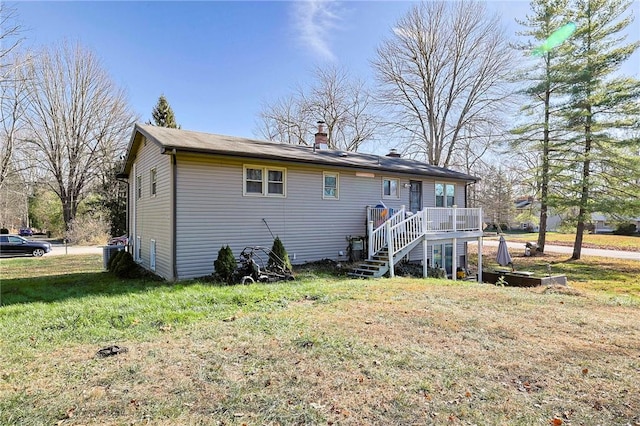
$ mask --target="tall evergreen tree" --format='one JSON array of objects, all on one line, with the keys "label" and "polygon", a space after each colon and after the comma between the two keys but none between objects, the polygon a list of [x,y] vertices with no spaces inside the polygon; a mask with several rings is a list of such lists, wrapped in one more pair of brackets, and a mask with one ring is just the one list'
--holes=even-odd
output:
[{"label": "tall evergreen tree", "polygon": [[159,98],[157,103],[152,112],[153,123],[149,121],[149,124],[154,124],[159,127],[176,128],[181,128],[176,122],[174,113],[172,109],[164,95],[161,95]]},{"label": "tall evergreen tree", "polygon": [[601,201],[611,199],[621,202],[627,198],[618,195],[619,184],[629,179],[618,171],[627,159],[623,154],[629,150],[637,152],[638,140],[626,140],[625,133],[639,126],[640,117],[640,81],[622,76],[618,73],[621,64],[630,57],[640,45],[639,41],[623,44],[624,39],[620,32],[632,23],[633,18],[627,11],[631,3],[627,0],[575,0],[577,30],[572,40],[576,47],[574,58],[566,63],[570,101],[563,113],[573,134],[571,141],[576,159],[565,168],[570,174],[575,186],[574,205],[578,208],[576,236],[573,250],[572,259],[580,259],[583,234],[591,213],[596,211]]},{"label": "tall evergreen tree", "polygon": [[[554,148],[554,139],[559,137],[561,131],[559,123],[554,123],[553,115],[557,110],[559,101],[557,92],[561,84],[559,76],[562,72],[562,64],[566,61],[571,49],[564,44],[544,53],[533,61],[531,66],[518,76],[517,80],[532,82],[522,91],[531,101],[521,109],[527,114],[528,120],[513,130],[516,138],[511,145],[518,150],[531,149],[538,153],[539,159],[533,173],[534,184],[540,204],[538,250],[544,252],[546,237],[547,219],[550,201],[549,194],[549,185],[554,164],[551,154],[558,151]],[[555,30],[567,22],[568,0],[533,0],[531,4],[532,14],[518,23],[526,29],[518,34],[533,40],[537,45],[541,45]],[[533,47],[531,42],[517,46],[525,55],[530,56]]]}]

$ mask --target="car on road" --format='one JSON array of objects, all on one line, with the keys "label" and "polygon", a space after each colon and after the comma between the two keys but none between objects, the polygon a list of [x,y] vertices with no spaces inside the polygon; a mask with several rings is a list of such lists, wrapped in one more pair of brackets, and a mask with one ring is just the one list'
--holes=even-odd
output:
[{"label": "car on road", "polygon": [[33,231],[32,229],[27,227],[28,228],[20,228],[19,231],[19,236],[31,236],[33,235]]},{"label": "car on road", "polygon": [[35,257],[40,257],[51,251],[51,245],[49,242],[31,241],[16,235],[0,235],[0,255],[3,256],[31,255]]}]

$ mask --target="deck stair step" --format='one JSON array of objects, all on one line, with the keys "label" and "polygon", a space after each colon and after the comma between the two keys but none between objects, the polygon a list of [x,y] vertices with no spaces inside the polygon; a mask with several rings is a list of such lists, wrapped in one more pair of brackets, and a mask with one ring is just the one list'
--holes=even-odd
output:
[{"label": "deck stair step", "polygon": [[[384,276],[389,270],[389,261],[388,248],[385,246],[372,256],[372,258],[361,262],[348,273],[348,276],[360,278],[378,278]],[[394,257],[394,264],[399,261],[421,242],[418,238],[398,252]]]}]

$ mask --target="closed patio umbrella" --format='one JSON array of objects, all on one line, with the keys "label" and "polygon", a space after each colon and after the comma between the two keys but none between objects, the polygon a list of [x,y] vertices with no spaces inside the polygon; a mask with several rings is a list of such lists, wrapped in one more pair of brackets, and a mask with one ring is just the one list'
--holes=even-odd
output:
[{"label": "closed patio umbrella", "polygon": [[506,242],[503,236],[500,236],[499,243],[496,260],[498,264],[502,266],[506,266],[512,263],[512,259],[509,253]]}]

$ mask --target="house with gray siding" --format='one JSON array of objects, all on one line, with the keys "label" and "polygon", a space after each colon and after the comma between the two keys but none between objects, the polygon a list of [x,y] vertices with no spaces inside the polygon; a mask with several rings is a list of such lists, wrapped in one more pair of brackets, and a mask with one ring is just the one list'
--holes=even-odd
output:
[{"label": "house with gray siding", "polygon": [[374,272],[359,272],[364,276],[393,275],[395,264],[402,258],[427,265],[444,268],[455,278],[457,267],[466,267],[468,241],[482,242],[481,210],[466,208],[468,186],[477,180],[472,176],[403,158],[393,152],[386,156],[331,150],[326,148],[326,136],[320,124],[314,147],[300,146],[137,124],[133,129],[123,172],[129,184],[128,229],[131,253],[141,266],[168,280],[179,280],[205,276],[214,272],[213,263],[220,248],[228,244],[237,256],[246,246],[271,247],[274,235],[280,237],[294,265],[328,258],[346,262],[348,238],[362,237],[370,263],[357,269]]}]

